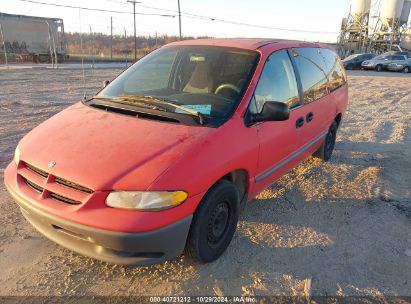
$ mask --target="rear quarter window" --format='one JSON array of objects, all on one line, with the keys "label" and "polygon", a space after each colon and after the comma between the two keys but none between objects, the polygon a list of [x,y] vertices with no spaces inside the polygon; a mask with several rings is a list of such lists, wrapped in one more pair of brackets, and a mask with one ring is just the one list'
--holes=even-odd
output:
[{"label": "rear quarter window", "polygon": [[320,49],[316,48],[297,48],[293,53],[295,62],[300,75],[303,90],[304,102],[306,104],[318,99],[328,94],[328,84],[327,71],[324,63],[321,59],[318,53]]},{"label": "rear quarter window", "polygon": [[402,56],[393,56],[393,60],[404,60],[404,57]]},{"label": "rear quarter window", "polygon": [[296,65],[300,75],[304,98],[304,103],[306,104],[321,98],[325,96],[342,85],[346,82],[344,70],[340,60],[336,54],[330,50],[318,48],[296,48],[293,52]]},{"label": "rear quarter window", "polygon": [[333,51],[326,49],[321,49],[320,54],[321,57],[324,61],[327,72],[328,80],[329,78],[329,84],[328,82],[330,92],[336,89],[346,83],[346,76],[341,62],[339,58]]}]

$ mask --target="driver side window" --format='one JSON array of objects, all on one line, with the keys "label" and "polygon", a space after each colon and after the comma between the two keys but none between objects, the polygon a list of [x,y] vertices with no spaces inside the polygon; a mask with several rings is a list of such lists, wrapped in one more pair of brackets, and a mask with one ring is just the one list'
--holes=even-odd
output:
[{"label": "driver side window", "polygon": [[300,104],[299,96],[296,78],[292,64],[287,51],[283,50],[274,53],[268,58],[265,65],[256,88],[253,99],[250,105],[250,112],[255,113],[260,113],[266,101],[277,101],[285,103],[291,108],[292,108]]}]

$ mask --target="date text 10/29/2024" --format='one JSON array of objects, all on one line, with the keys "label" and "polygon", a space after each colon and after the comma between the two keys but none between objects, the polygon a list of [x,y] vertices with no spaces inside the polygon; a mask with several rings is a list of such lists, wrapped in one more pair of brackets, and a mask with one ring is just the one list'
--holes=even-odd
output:
[{"label": "date text 10/29/2024", "polygon": [[230,297],[222,296],[220,297],[212,296],[165,296],[153,296],[148,299],[152,303],[257,303],[257,299],[255,297],[245,296],[234,296]]}]

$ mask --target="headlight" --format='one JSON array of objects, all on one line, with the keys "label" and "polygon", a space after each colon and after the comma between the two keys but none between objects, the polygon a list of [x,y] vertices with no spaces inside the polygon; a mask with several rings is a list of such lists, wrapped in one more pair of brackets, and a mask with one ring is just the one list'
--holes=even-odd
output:
[{"label": "headlight", "polygon": [[160,191],[156,192],[140,191],[112,191],[106,199],[106,205],[111,207],[118,208],[130,209],[135,210],[159,210],[171,208],[176,206],[182,203],[187,199],[188,195],[185,191]]},{"label": "headlight", "polygon": [[20,149],[18,145],[15,150],[14,157],[14,161],[16,164],[17,165],[19,163],[20,159]]}]

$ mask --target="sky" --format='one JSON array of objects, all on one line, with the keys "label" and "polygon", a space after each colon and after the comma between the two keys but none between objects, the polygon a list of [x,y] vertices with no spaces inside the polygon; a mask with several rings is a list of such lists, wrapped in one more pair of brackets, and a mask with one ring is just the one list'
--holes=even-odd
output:
[{"label": "sky", "polygon": [[[342,18],[348,15],[350,2],[346,0],[206,0],[180,0],[182,12],[243,23],[258,25],[274,28],[289,29],[310,32],[287,31],[247,26],[235,24],[223,23],[217,21],[198,19],[182,15],[182,32],[184,36],[239,37],[254,37],[294,39],[312,41],[335,42],[340,28]],[[113,33],[129,36],[133,35],[133,24],[132,5],[125,0],[73,0],[69,1],[61,0],[31,0],[38,2],[120,11],[125,13],[98,12],[74,8],[55,7],[16,0],[0,0],[0,12],[14,14],[60,18],[64,19],[65,31],[72,32],[90,32],[110,33],[110,18],[113,17]],[[178,17],[145,16],[136,15],[137,35],[156,35],[179,35]],[[176,14],[177,8],[177,0],[140,0],[141,3],[136,5],[136,13]],[[151,9],[143,6],[148,6],[164,9],[164,11]]]}]

